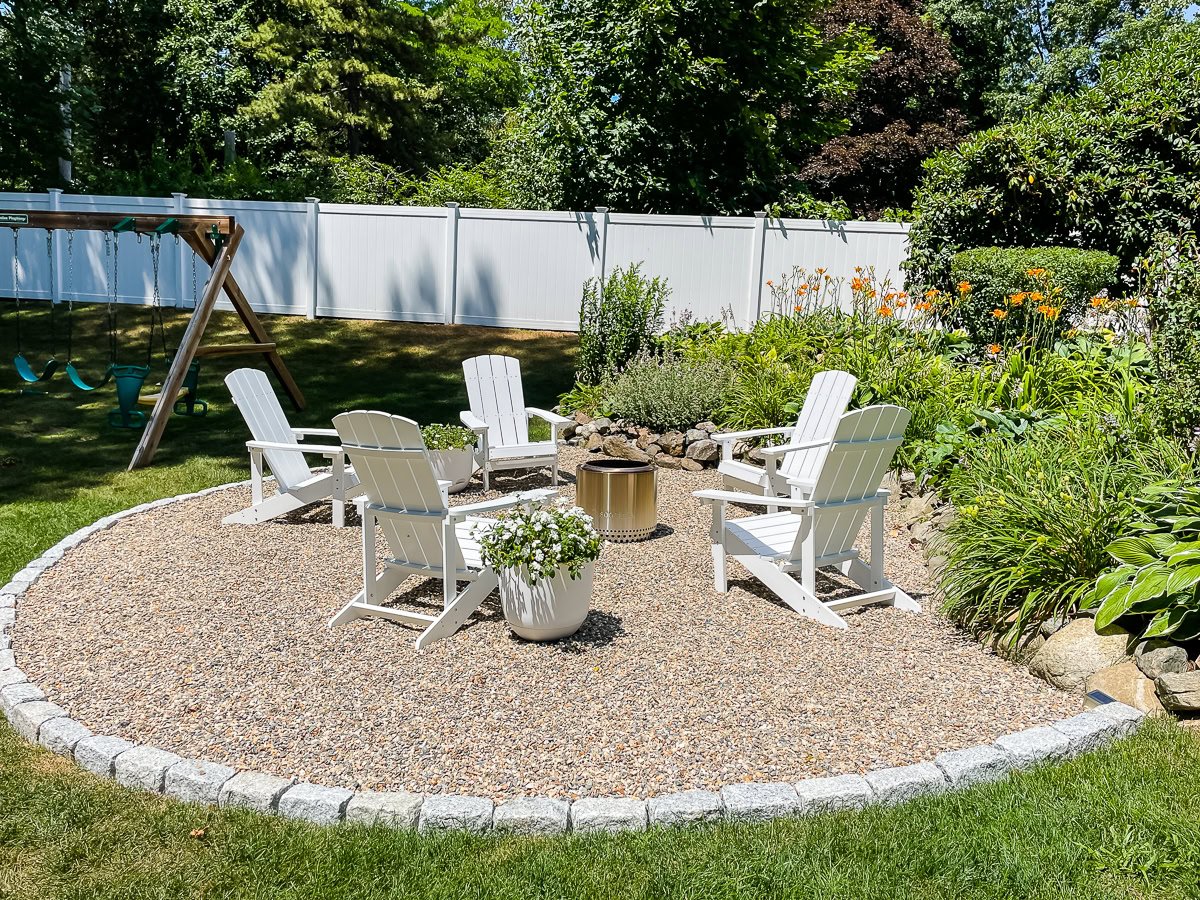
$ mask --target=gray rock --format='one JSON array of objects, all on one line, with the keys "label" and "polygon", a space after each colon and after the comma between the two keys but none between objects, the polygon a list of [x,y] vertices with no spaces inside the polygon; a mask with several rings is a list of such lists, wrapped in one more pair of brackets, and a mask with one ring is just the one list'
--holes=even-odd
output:
[{"label": "gray rock", "polygon": [[1114,666],[1104,668],[1089,676],[1085,683],[1085,690],[1088,694],[1099,692],[1123,704],[1127,704],[1145,712],[1158,713],[1163,712],[1163,706],[1156,694],[1156,684],[1143,673],[1133,661],[1127,661]]},{"label": "gray rock", "polygon": [[0,632],[7,631],[15,623],[15,609],[11,607],[6,608],[0,608]]},{"label": "gray rock", "polygon": [[1070,743],[1070,756],[1098,749],[1124,733],[1124,726],[1110,717],[1089,711],[1055,723],[1051,727],[1065,735]]},{"label": "gray rock", "polygon": [[26,681],[11,684],[0,689],[0,707],[6,718],[14,707],[18,704],[26,702],[46,699],[44,692],[35,684]]},{"label": "gray rock", "polygon": [[603,444],[603,452],[609,456],[645,463],[650,460],[650,456],[630,443],[624,436],[611,436],[604,439]]},{"label": "gray rock", "polygon": [[680,467],[684,470],[692,472],[698,472],[703,470],[704,466],[701,462],[690,458],[684,458],[680,460]]},{"label": "gray rock", "polygon": [[762,451],[763,447],[756,447],[751,449],[750,449],[746,455],[746,459],[754,463],[763,464],[766,458]]},{"label": "gray rock", "polygon": [[682,792],[664,795],[650,799],[648,803],[649,820],[651,824],[668,826],[692,824],[702,822],[719,820],[722,816],[723,808],[721,797],[717,792],[701,790],[690,790]]},{"label": "gray rock", "polygon": [[0,608],[6,608],[10,609],[15,607],[17,597],[15,595],[8,593],[0,594]]},{"label": "gray rock", "polygon": [[1184,712],[1193,712],[1200,711],[1200,670],[1180,673],[1166,673],[1158,677],[1155,682],[1158,695],[1164,707],[1170,710]]},{"label": "gray rock", "polygon": [[597,452],[603,447],[604,440],[600,434],[594,432],[589,434],[583,445],[585,450]]},{"label": "gray rock", "polygon": [[980,745],[974,747],[944,752],[935,757],[934,763],[943,773],[952,786],[958,788],[999,780],[1007,775],[1013,767],[1012,759],[1005,753],[990,745]]},{"label": "gray rock", "polygon": [[302,782],[290,786],[279,798],[277,804],[278,813],[286,817],[326,825],[341,821],[346,807],[353,796],[353,791],[341,788],[323,786]]},{"label": "gray rock", "polygon": [[67,716],[66,711],[53,703],[45,701],[31,701],[15,705],[8,715],[9,721],[18,732],[30,743],[36,743],[38,732],[42,724],[52,719]]},{"label": "gray rock", "polygon": [[113,736],[94,736],[82,739],[76,745],[73,752],[76,763],[82,768],[102,777],[113,777],[115,758],[134,748],[134,744],[121,738]]},{"label": "gray rock", "polygon": [[593,420],[592,417],[581,411],[576,411],[573,416],[575,422],[581,426],[590,424]]},{"label": "gray rock", "polygon": [[345,820],[350,823],[401,828],[417,828],[422,800],[420,795],[403,792],[383,792],[365,791],[356,793],[346,807]]},{"label": "gray rock", "polygon": [[924,544],[929,542],[935,536],[936,532],[934,528],[929,522],[921,521],[913,524],[910,529],[910,535],[912,539]]},{"label": "gray rock", "polygon": [[57,755],[72,756],[74,748],[80,740],[92,736],[92,731],[77,721],[67,717],[61,717],[44,722],[39,729],[38,738],[39,743]]},{"label": "gray rock", "polygon": [[994,746],[1012,759],[1014,767],[1020,769],[1028,769],[1044,762],[1065,759],[1070,753],[1070,742],[1067,736],[1051,727],[1040,726],[1002,736],[994,742]]},{"label": "gray rock", "polygon": [[686,436],[681,432],[673,430],[662,434],[658,443],[662,446],[664,452],[677,457],[683,455],[686,440]]},{"label": "gray rock", "polygon": [[15,653],[11,649],[0,651],[0,669],[12,668],[16,667]]},{"label": "gray rock", "polygon": [[221,786],[218,796],[218,802],[221,807],[228,807],[252,809],[262,812],[271,812],[276,810],[279,798],[292,783],[290,779],[252,771],[244,771],[236,774]]},{"label": "gray rock", "polygon": [[758,822],[797,814],[799,806],[796,790],[792,785],[784,783],[742,783],[729,785],[721,789],[720,794],[727,818],[733,821]]},{"label": "gray rock", "polygon": [[731,450],[731,455],[736,459],[743,459],[750,451],[750,446],[745,440],[735,440]]},{"label": "gray rock", "polygon": [[685,454],[687,458],[702,462],[713,462],[720,459],[720,446],[716,441],[706,438],[689,443]]},{"label": "gray rock", "polygon": [[160,793],[164,790],[166,773],[173,766],[181,761],[181,757],[176,754],[150,746],[137,746],[117,756],[114,762],[114,774],[117,781],[124,786]]},{"label": "gray rock", "polygon": [[662,448],[657,444],[649,444],[645,449],[646,454],[653,459],[654,458],[662,454]]},{"label": "gray rock", "polygon": [[1063,629],[1071,621],[1065,617],[1059,616],[1046,619],[1040,624],[1039,629],[1043,636],[1048,637]]},{"label": "gray rock", "polygon": [[1110,718],[1122,725],[1124,734],[1132,734],[1139,728],[1146,718],[1147,713],[1137,708],[1121,702],[1113,702],[1100,705],[1090,711]]},{"label": "gray rock", "polygon": [[861,809],[874,798],[874,792],[865,778],[860,775],[843,775],[830,777],[807,779],[796,784],[795,788],[798,799],[798,810],[803,814],[809,814],[844,810]]},{"label": "gray rock", "polygon": [[495,809],[493,819],[493,830],[525,835],[553,835],[565,833],[568,829],[570,805],[569,801],[546,798],[515,799],[499,805]]},{"label": "gray rock", "polygon": [[636,442],[638,448],[648,452],[648,448],[652,445],[662,446],[658,443],[662,435],[644,428],[639,430]]},{"label": "gray rock", "polygon": [[436,795],[425,798],[421,806],[418,827],[420,831],[453,830],[463,830],[478,833],[486,832],[492,824],[494,806],[492,800],[478,797]]},{"label": "gray rock", "polygon": [[1126,659],[1129,634],[1125,629],[1114,626],[1105,629],[1103,634],[1096,633],[1092,619],[1081,618],[1074,620],[1048,638],[1045,644],[1033,657],[1029,664],[1031,672],[1063,690],[1082,693],[1088,677],[1101,669],[1116,665]]},{"label": "gray rock", "polygon": [[184,760],[173,766],[167,771],[165,781],[165,794],[183,802],[211,805],[218,805],[221,787],[236,774],[234,768],[203,760]]},{"label": "gray rock", "polygon": [[592,421],[591,425],[595,428],[596,431],[602,434],[606,434],[612,427],[612,420],[606,417],[598,417]]},{"label": "gray rock", "polygon": [[902,767],[894,767],[870,772],[864,777],[875,793],[875,802],[890,804],[901,803],[921,796],[944,792],[949,785],[942,771],[934,763],[926,762]]},{"label": "gray rock", "polygon": [[654,463],[661,468],[668,469],[681,469],[681,461],[676,457],[664,453],[654,458]]},{"label": "gray rock", "polygon": [[0,594],[6,594],[11,596],[18,597],[22,595],[28,587],[29,582],[25,581],[18,581],[14,579],[9,582],[0,588]]},{"label": "gray rock", "polygon": [[1134,655],[1137,666],[1149,679],[1156,679],[1165,674],[1176,674],[1188,671],[1189,662],[1187,652],[1180,646],[1164,640],[1152,639],[1141,643],[1137,646]]},{"label": "gray rock", "polygon": [[900,501],[898,508],[903,522],[907,525],[912,525],[919,522],[927,522],[933,519],[935,508],[935,495],[916,495]]},{"label": "gray rock", "polygon": [[646,802],[635,798],[584,798],[573,803],[570,812],[571,830],[582,833],[645,830],[648,819]]}]

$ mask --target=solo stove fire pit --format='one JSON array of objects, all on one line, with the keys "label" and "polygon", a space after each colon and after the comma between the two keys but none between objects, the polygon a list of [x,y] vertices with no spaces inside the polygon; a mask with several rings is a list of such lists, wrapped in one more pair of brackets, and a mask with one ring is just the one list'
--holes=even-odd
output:
[{"label": "solo stove fire pit", "polygon": [[593,520],[593,525],[602,536],[615,542],[630,542],[642,540],[649,536],[657,526],[657,500],[656,467],[629,460],[607,459],[583,463],[577,467],[576,502]]}]

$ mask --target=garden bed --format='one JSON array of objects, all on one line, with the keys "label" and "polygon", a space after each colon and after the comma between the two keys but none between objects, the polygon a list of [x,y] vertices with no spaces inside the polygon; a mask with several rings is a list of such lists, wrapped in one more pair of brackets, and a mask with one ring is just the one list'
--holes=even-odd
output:
[{"label": "garden bed", "polygon": [[[462,632],[417,655],[409,628],[369,619],[330,631],[324,623],[360,585],[358,529],[332,530],[327,509],[256,527],[222,527],[219,519],[246,502],[248,489],[236,488],[134,515],[75,548],[24,595],[13,639],[26,675],[92,730],[242,767],[336,785],[492,796],[608,794],[652,795],[681,789],[859,771],[922,760],[1078,711],[1078,702],[990,654],[932,612],[919,616],[884,607],[850,614],[848,632],[830,630],[783,608],[733,566],[731,593],[718,596],[712,588],[707,514],[689,491],[717,484],[715,474],[661,471],[658,532],[645,543],[607,546],[598,567],[593,612],[573,640],[545,646],[511,638],[492,599]],[[890,509],[888,576],[916,596],[927,591],[924,564]],[[496,479],[505,491],[545,483],[536,476]],[[565,470],[590,455],[567,450]],[[432,584],[412,591],[437,602]],[[480,499],[472,490],[454,502]]]}]

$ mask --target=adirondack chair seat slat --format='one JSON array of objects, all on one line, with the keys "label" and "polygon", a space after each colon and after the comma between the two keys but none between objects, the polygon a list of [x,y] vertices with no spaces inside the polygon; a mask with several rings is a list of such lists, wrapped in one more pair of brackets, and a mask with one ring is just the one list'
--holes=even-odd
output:
[{"label": "adirondack chair seat slat", "polygon": [[553,442],[530,443],[503,447],[490,447],[490,458],[495,460],[528,459],[546,457],[553,457],[557,455],[557,445]]}]

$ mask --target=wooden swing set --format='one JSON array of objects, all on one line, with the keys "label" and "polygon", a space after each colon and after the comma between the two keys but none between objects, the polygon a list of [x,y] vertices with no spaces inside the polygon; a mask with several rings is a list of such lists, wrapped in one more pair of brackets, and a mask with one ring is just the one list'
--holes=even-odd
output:
[{"label": "wooden swing set", "polygon": [[[159,235],[178,235],[210,269],[210,275],[192,313],[169,368],[128,468],[132,470],[146,466],[152,461],[176,402],[186,391],[184,384],[193,361],[198,359],[253,354],[261,354],[298,411],[305,407],[305,399],[268,332],[256,314],[231,272],[232,263],[244,235],[244,229],[230,216],[174,215],[129,215],[125,213],[0,210],[0,226],[16,229],[37,228],[48,230],[91,231]],[[249,343],[201,346],[201,341],[222,291],[227,296],[251,339]]]}]

